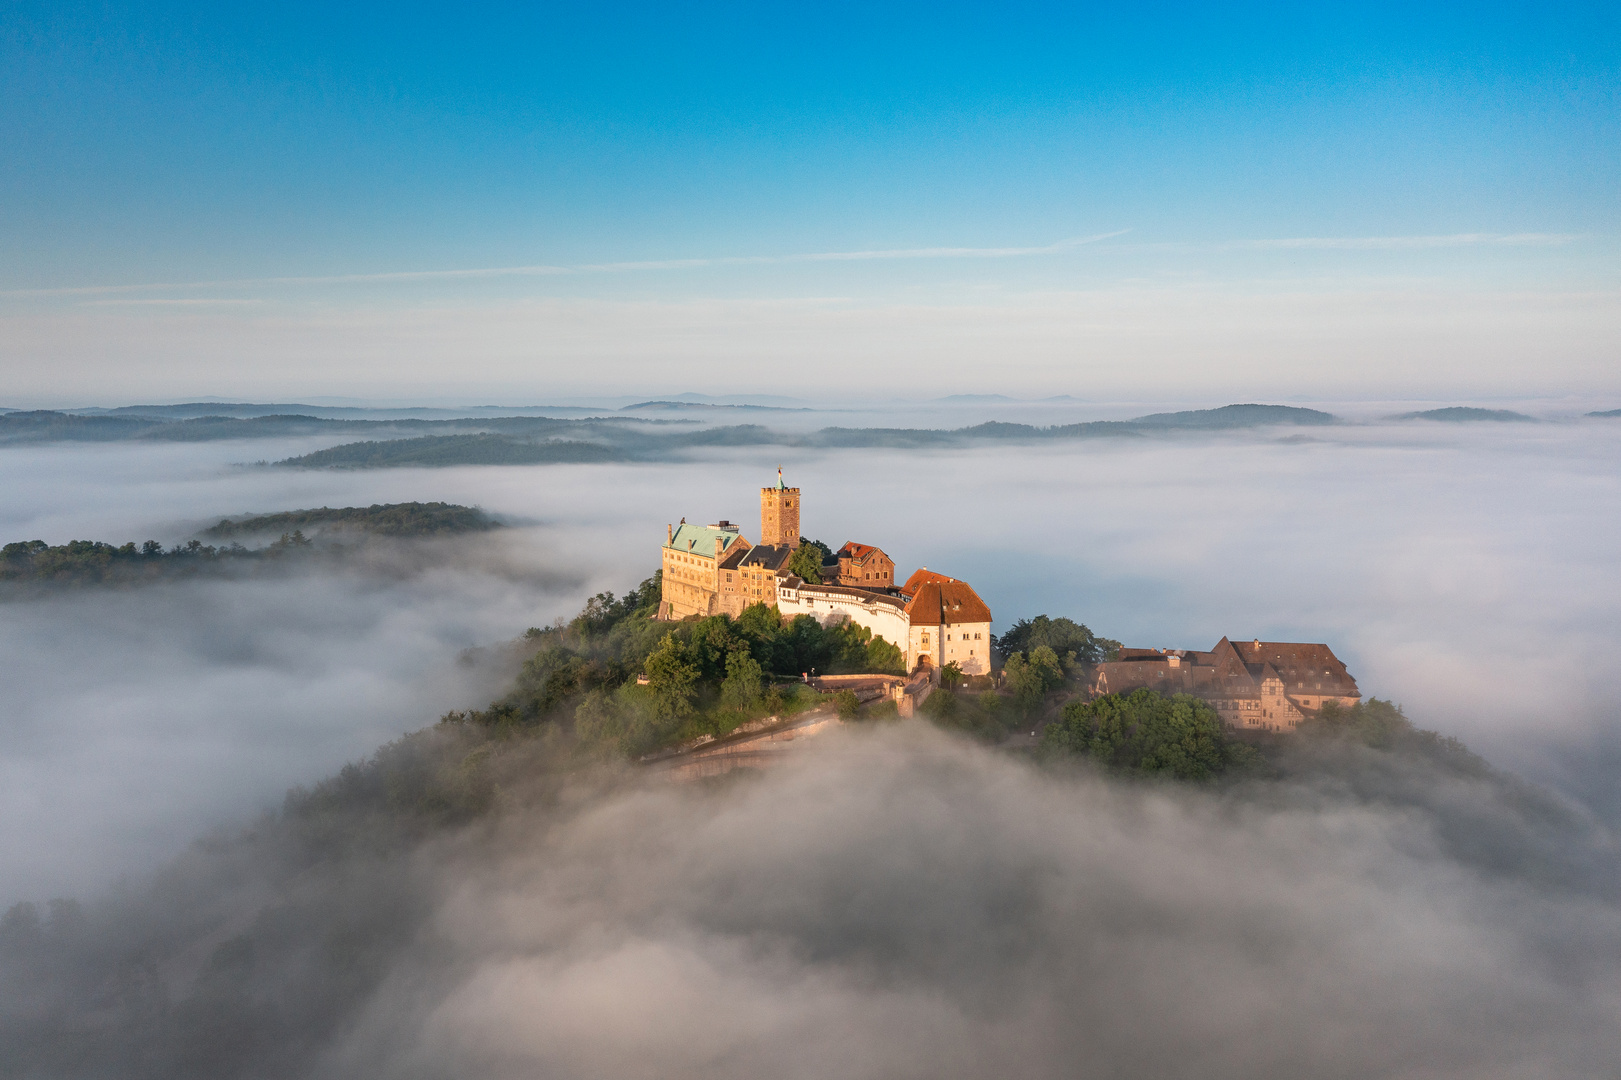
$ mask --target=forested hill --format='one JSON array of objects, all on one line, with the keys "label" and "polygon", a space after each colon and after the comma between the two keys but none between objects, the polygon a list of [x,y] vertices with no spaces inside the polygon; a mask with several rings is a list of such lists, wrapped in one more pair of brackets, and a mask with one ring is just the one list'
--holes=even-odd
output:
[{"label": "forested hill", "polygon": [[123,585],[208,574],[238,574],[293,565],[300,558],[323,553],[339,559],[352,544],[332,542],[343,537],[409,539],[487,532],[502,525],[480,509],[444,503],[410,503],[291,511],[223,520],[201,534],[212,539],[275,537],[259,547],[246,546],[236,541],[221,547],[196,539],[167,548],[156,540],[118,545],[101,541],[77,540],[54,546],[39,540],[10,543],[0,549],[0,586]]},{"label": "forested hill", "polygon": [[494,434],[466,434],[350,443],[283,460],[278,465],[302,468],[356,469],[414,466],[576,464],[627,460],[630,455],[621,448],[576,440],[531,441]]},{"label": "forested hill", "polygon": [[226,519],[203,531],[202,536],[221,539],[304,530],[317,532],[329,530],[363,532],[379,535],[411,537],[486,531],[500,527],[500,523],[480,508],[437,502],[411,502],[398,504],[374,504],[368,507],[319,508],[248,516],[236,520]]}]

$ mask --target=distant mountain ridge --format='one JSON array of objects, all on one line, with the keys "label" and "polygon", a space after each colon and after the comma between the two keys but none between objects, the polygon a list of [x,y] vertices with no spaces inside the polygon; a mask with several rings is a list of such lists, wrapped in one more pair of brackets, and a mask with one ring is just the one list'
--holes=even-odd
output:
[{"label": "distant mountain ridge", "polygon": [[353,443],[276,462],[278,466],[301,468],[368,468],[402,466],[427,467],[482,464],[571,464],[660,459],[683,450],[724,446],[774,446],[823,449],[920,449],[962,447],[990,441],[1038,443],[1098,438],[1141,438],[1178,432],[1217,431],[1280,425],[1320,425],[1340,422],[1337,417],[1319,411],[1286,406],[1238,405],[1218,409],[1162,414],[1131,421],[1095,421],[1045,427],[997,421],[956,429],[831,427],[801,434],[779,432],[755,423],[668,433],[600,428],[593,435],[595,442],[565,441],[540,442],[508,434],[426,436],[410,439]]},{"label": "distant mountain ridge", "polygon": [[87,408],[52,410],[77,416],[127,416],[172,420],[208,417],[259,418],[277,415],[295,415],[326,419],[456,419],[542,416],[546,414],[591,415],[612,411],[575,406],[471,406],[462,408],[422,407],[389,408],[354,406],[326,406],[297,403],[268,404],[256,403],[193,402],[165,405],[137,405],[108,408]]},{"label": "distant mountain ridge", "polygon": [[1254,427],[1274,424],[1321,425],[1341,423],[1339,416],[1308,408],[1250,403],[1229,405],[1213,409],[1151,414],[1133,419],[1130,424],[1149,427],[1214,429]]},{"label": "distant mountain ridge", "polygon": [[[0,445],[62,441],[200,441],[332,434],[372,436],[276,462],[284,467],[311,468],[437,467],[460,465],[579,464],[658,459],[673,452],[716,446],[774,446],[814,448],[920,448],[965,446],[981,442],[1038,442],[1098,438],[1132,438],[1279,426],[1320,426],[1342,422],[1332,414],[1307,408],[1249,403],[1212,409],[1153,414],[1126,421],[1094,421],[1044,426],[994,420],[956,429],[830,427],[807,433],[780,432],[754,423],[701,428],[696,420],[660,419],[618,415],[575,418],[499,417],[446,420],[410,419],[387,420],[322,418],[296,414],[272,414],[244,418],[213,416],[168,419],[128,414],[85,415],[48,411],[0,414]],[[799,411],[766,406],[693,404],[693,408],[723,410]]]},{"label": "distant mountain ridge", "polygon": [[1508,410],[1496,410],[1472,407],[1446,407],[1435,409],[1406,413],[1391,417],[1396,420],[1426,420],[1457,423],[1462,422],[1536,422],[1535,418],[1528,415]]},{"label": "distant mountain ridge", "polygon": [[739,404],[670,400],[652,400],[623,406],[620,411],[660,409],[703,411],[712,410],[763,411],[782,412],[805,412],[816,411],[807,407],[794,407],[748,404]]},{"label": "distant mountain ridge", "polygon": [[63,441],[203,441],[333,433],[374,434],[400,438],[431,433],[479,434],[492,432],[538,436],[597,431],[605,427],[650,429],[695,425],[695,421],[608,415],[571,418],[512,416],[451,419],[350,419],[317,417],[300,414],[273,414],[249,417],[205,416],[186,418],[163,418],[139,415],[85,415],[53,411],[37,410],[0,414],[0,444]]}]

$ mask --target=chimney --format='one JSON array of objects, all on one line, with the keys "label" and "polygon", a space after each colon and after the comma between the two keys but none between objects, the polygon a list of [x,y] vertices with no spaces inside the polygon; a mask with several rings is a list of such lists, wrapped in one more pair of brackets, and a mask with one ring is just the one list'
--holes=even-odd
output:
[{"label": "chimney", "polygon": [[719,536],[715,540],[715,558],[718,564],[720,560],[724,545],[724,541]]},{"label": "chimney", "polygon": [[1260,643],[1258,638],[1253,641],[1253,648],[1258,652],[1260,648]]},{"label": "chimney", "polygon": [[674,526],[671,524],[667,524],[667,545],[673,545],[673,536]]}]

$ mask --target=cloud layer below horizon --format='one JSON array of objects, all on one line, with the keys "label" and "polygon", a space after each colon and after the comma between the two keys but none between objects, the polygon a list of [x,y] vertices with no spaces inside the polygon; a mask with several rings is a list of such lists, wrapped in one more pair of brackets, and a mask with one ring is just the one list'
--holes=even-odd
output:
[{"label": "cloud layer below horizon", "polygon": [[478,505],[526,524],[490,547],[465,547],[403,573],[337,572],[283,582],[199,583],[8,604],[2,631],[10,708],[0,729],[0,762],[11,796],[0,837],[8,873],[0,900],[78,890],[143,865],[222,821],[238,820],[450,708],[484,704],[500,673],[459,669],[454,659],[468,645],[494,645],[577,609],[584,596],[606,587],[620,593],[653,571],[662,522],[731,518],[753,533],[754,489],[782,463],[806,495],[805,531],[833,545],[852,540],[882,545],[906,572],[923,564],[970,580],[992,606],[998,633],[1022,616],[1065,614],[1132,645],[1207,648],[1222,635],[1328,642],[1370,694],[1401,701],[1415,719],[1616,815],[1621,805],[1581,761],[1621,759],[1614,719],[1621,692],[1601,658],[1621,650],[1621,588],[1608,539],[1621,531],[1614,462],[1621,459],[1621,424],[1594,422],[1465,426],[1417,423],[1309,429],[1301,442],[1272,431],[913,452],[874,450],[790,454],[768,447],[700,453],[689,463],[332,472],[241,468],[231,463],[310,451],[321,441],[13,447],[0,452],[3,539],[180,540],[223,515],[431,499]]}]

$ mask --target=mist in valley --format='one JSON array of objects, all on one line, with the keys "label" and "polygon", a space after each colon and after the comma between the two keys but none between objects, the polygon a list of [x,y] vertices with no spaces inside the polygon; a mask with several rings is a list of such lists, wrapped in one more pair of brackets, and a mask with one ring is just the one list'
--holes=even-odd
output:
[{"label": "mist in valley", "polygon": [[[0,926],[0,1064],[12,1075],[428,1076],[1031,1075],[1408,1076],[1587,1075],[1617,1058],[1616,806],[1608,793],[1618,688],[1605,660],[1621,643],[1621,579],[1609,540],[1621,530],[1621,424],[1590,422],[1480,427],[1374,424],[933,451],[709,451],[681,463],[302,472],[240,467],[320,448],[310,443],[25,447],[0,452],[4,539],[180,540],[224,516],[312,507],[433,499],[485,508],[510,528],[272,578],[67,590],[0,605],[5,711],[0,716],[0,902],[31,901]],[[1362,686],[1529,780],[1337,747],[1279,778],[1208,789],[1169,789],[1032,766],[915,723],[839,734],[768,774],[678,788],[617,766],[577,775],[538,765],[486,819],[418,832],[340,810],[318,819],[276,815],[286,788],[314,784],[391,739],[498,694],[513,668],[502,647],[607,588],[621,593],[653,571],[664,522],[729,518],[756,533],[757,490],[781,464],[804,493],[807,536],[880,544],[905,572],[922,565],[971,581],[1005,630],[1018,617],[1065,614],[1129,645],[1206,648],[1221,636],[1329,642]]]}]

